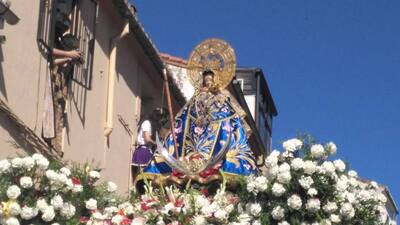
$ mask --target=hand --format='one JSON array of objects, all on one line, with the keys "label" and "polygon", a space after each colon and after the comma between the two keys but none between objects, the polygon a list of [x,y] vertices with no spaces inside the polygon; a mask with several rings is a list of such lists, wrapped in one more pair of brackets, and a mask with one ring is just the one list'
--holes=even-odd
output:
[{"label": "hand", "polygon": [[81,53],[80,51],[76,49],[77,50],[72,50],[67,52],[67,56],[70,58],[75,59],[77,59],[81,57]]}]

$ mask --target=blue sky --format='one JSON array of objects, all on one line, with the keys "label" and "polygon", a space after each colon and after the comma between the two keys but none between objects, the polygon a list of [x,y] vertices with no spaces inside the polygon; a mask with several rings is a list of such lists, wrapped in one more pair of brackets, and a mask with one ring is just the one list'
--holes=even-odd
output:
[{"label": "blue sky", "polygon": [[268,1],[264,0],[217,0],[190,1],[164,0],[137,0],[132,2],[137,6],[139,19],[159,50],[186,59],[194,46],[206,38],[215,37],[227,40],[235,49],[239,66],[262,67],[271,90],[280,115],[274,120],[273,134],[274,148],[281,148],[281,142],[301,132],[308,132],[321,141],[334,141],[338,147],[338,157],[348,161],[353,169],[357,170],[362,177],[375,180],[388,186],[400,207],[400,179],[398,174],[400,154],[400,72],[400,1],[372,0],[291,0]]}]

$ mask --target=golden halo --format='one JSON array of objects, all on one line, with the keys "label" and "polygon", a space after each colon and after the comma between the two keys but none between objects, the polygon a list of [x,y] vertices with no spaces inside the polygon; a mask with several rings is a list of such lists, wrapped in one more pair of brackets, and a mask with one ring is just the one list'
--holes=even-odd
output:
[{"label": "golden halo", "polygon": [[236,57],[233,49],[228,43],[223,40],[215,38],[211,38],[204,41],[197,45],[191,53],[188,62],[188,71],[189,79],[192,85],[198,90],[202,85],[202,79],[203,81],[202,72],[205,70],[212,70],[215,74],[214,81],[219,88],[224,89],[231,81],[235,74],[236,64]]}]

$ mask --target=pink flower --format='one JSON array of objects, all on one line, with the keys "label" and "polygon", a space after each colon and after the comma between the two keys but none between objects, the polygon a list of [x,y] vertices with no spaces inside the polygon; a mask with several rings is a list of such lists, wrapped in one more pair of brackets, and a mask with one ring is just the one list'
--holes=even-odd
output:
[{"label": "pink flower", "polygon": [[202,134],[204,132],[204,128],[200,127],[198,127],[196,126],[194,130],[196,134]]}]

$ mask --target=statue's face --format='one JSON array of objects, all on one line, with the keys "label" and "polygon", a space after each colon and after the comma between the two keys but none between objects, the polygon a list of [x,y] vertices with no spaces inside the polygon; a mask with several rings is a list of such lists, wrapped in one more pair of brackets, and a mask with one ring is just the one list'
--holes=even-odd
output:
[{"label": "statue's face", "polygon": [[206,75],[205,74],[203,83],[205,87],[210,88],[212,87],[214,83],[213,76],[211,75]]}]

